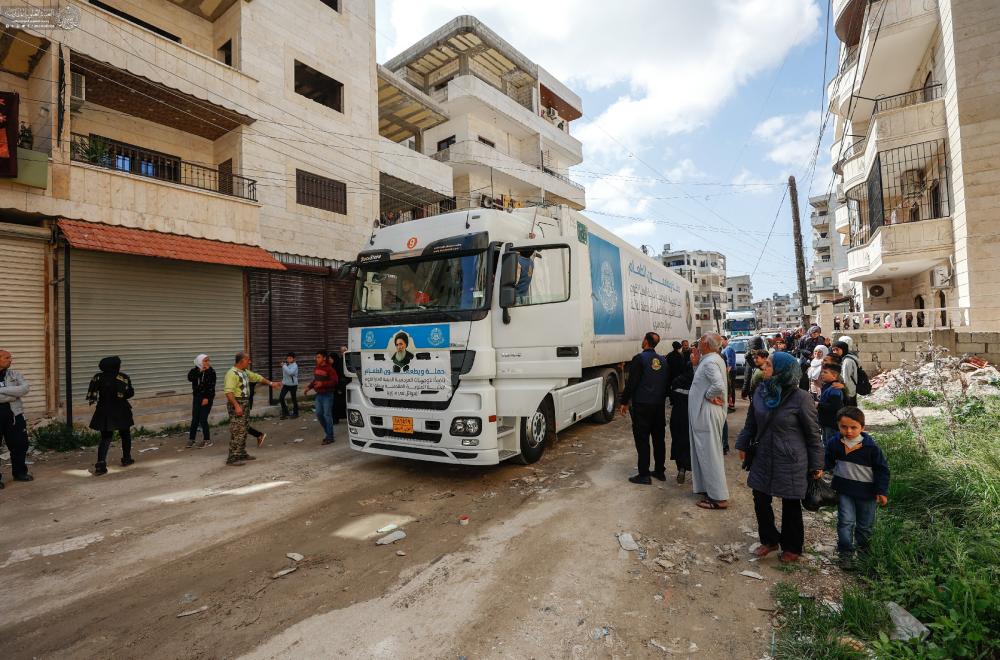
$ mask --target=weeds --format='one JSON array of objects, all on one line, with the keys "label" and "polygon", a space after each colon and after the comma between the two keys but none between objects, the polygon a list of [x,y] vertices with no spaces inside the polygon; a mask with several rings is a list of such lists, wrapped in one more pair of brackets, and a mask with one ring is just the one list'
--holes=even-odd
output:
[{"label": "weeds", "polygon": [[31,431],[30,436],[31,442],[37,449],[64,452],[86,447],[96,446],[100,441],[100,434],[88,428],[77,426],[71,428],[62,422],[55,422],[47,425],[40,426]]},{"label": "weeds", "polygon": [[[886,453],[892,472],[888,508],[879,510],[875,533],[868,552],[859,562],[860,575],[857,586],[844,589],[842,612],[836,615],[798,597],[797,588],[789,586],[774,589],[781,608],[783,621],[776,650],[777,658],[852,658],[861,657],[925,659],[1000,657],[1000,547],[1000,447],[996,441],[1000,418],[1000,397],[956,399],[951,415],[947,409],[941,417],[913,420],[885,429],[868,429]],[[932,632],[926,640],[908,643],[891,639],[892,629],[883,605],[894,600],[925,624]],[[864,643],[864,651],[855,651],[845,640],[847,635]],[[917,423],[925,446],[919,447]]]}]

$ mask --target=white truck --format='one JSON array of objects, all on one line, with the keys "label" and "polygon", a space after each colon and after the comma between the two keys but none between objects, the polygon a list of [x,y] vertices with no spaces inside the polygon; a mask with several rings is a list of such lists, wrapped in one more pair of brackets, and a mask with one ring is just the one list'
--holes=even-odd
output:
[{"label": "white truck", "polygon": [[556,433],[587,417],[605,423],[612,420],[623,381],[622,365],[637,352],[644,333],[656,330],[661,336],[660,352],[667,352],[673,339],[690,338],[694,314],[689,282],[577,212],[566,207],[512,210],[470,209],[407,222],[373,231],[368,248],[357,256],[346,368],[353,379],[346,389],[350,446],[357,451],[451,463],[487,466],[512,458],[528,464],[537,461]]}]

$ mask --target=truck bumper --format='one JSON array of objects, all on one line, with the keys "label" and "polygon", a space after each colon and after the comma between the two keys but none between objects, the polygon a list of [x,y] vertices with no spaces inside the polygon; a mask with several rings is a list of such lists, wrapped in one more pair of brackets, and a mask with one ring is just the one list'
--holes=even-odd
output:
[{"label": "truck bumper", "polygon": [[[363,393],[357,384],[353,383],[348,388],[348,427],[351,449],[363,452],[443,463],[473,465],[495,465],[499,463],[495,399],[493,388],[488,384],[462,382],[446,410],[428,410],[415,408],[376,406]],[[471,437],[456,436],[450,433],[452,422],[456,417],[475,417],[481,420],[479,436]],[[394,418],[411,418],[413,433],[407,433],[394,431]],[[351,411],[356,411],[362,418],[363,426],[353,425]]]}]

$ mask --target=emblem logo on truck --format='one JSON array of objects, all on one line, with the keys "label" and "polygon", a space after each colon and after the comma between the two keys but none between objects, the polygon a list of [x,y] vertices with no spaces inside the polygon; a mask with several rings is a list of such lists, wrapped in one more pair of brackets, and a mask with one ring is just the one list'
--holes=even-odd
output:
[{"label": "emblem logo on truck", "polygon": [[438,346],[442,344],[444,339],[443,334],[440,328],[436,327],[430,331],[429,336],[429,343],[433,346]]},{"label": "emblem logo on truck", "polygon": [[610,314],[614,312],[617,306],[617,292],[615,287],[614,272],[610,263],[605,260],[601,266],[601,285],[597,294],[602,307],[606,313]]},{"label": "emblem logo on truck", "polygon": [[364,334],[364,338],[363,343],[366,348],[370,348],[374,346],[375,342],[375,333],[370,330]]}]

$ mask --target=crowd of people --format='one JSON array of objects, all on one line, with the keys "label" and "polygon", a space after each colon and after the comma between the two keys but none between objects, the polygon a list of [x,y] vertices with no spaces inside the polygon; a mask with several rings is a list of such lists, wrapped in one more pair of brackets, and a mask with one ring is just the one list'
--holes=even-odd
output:
[{"label": "crowd of people", "polygon": [[[748,403],[747,418],[735,444],[752,492],[760,544],[753,554],[761,558],[779,550],[781,562],[797,562],[805,546],[802,504],[810,483],[833,471],[832,489],[838,493],[838,549],[845,565],[851,565],[855,552],[865,550],[873,532],[876,504],[887,505],[889,466],[881,450],[865,429],[865,416],[857,404],[858,393],[866,394],[867,377],[852,349],[852,338],[843,335],[836,342],[824,337],[818,326],[773,336],[748,339],[741,395]],[[692,345],[687,341],[673,342],[671,351],[664,356],[656,352],[661,336],[651,331],[642,340],[641,351],[628,364],[618,410],[630,415],[639,468],[629,481],[640,486],[666,480],[666,427],[670,432],[670,459],[676,463],[678,484],[684,484],[689,471],[698,508],[721,511],[731,506],[724,459],[729,452],[727,415],[735,410],[736,359],[727,337],[709,332]],[[781,500],[781,525],[775,522],[773,498]],[[665,409],[670,402],[669,425]]]},{"label": "crowd of people", "polygon": [[[282,419],[299,417],[299,367],[295,353],[288,353],[281,366],[282,380],[274,383],[251,369],[251,358],[246,352],[239,352],[224,377],[223,386],[229,420],[230,442],[226,465],[241,466],[255,458],[246,451],[247,437],[255,437],[258,448],[264,444],[267,434],[254,428],[251,421],[256,386],[260,384],[280,391],[278,397]],[[97,476],[108,474],[107,456],[116,433],[122,450],[121,466],[127,467],[135,463],[132,453],[132,428],[135,424],[131,402],[135,392],[131,379],[122,369],[122,361],[117,355],[102,358],[88,386],[86,399],[94,408],[88,427],[100,434],[93,474]],[[28,425],[24,413],[23,400],[32,388],[22,373],[12,367],[13,355],[5,350],[0,350],[0,439],[9,449],[13,480],[26,482],[35,479],[28,470],[26,460],[29,444]],[[329,445],[335,441],[334,430],[338,417],[346,417],[345,392],[349,380],[344,371],[344,358],[348,347],[342,346],[339,351],[317,351],[312,379],[302,393],[315,392],[314,404],[317,420],[324,433],[322,444]],[[210,417],[217,391],[217,375],[209,355],[198,354],[186,376],[191,386],[192,408],[186,449],[197,449],[212,446]],[[291,413],[286,402],[289,397],[292,405]],[[0,472],[0,489],[5,488]],[[200,429],[202,438],[196,441]]]}]

